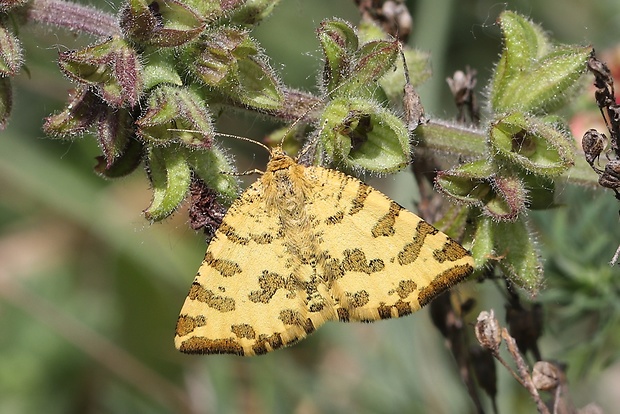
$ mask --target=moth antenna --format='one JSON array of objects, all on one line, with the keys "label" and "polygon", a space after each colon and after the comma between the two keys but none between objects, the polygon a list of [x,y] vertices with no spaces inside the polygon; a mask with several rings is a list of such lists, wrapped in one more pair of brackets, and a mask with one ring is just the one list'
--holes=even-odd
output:
[{"label": "moth antenna", "polygon": [[263,148],[270,154],[271,154],[271,149],[266,145],[259,141],[255,140],[245,137],[229,134],[217,132],[215,132],[215,135],[229,138],[233,138],[253,143]]},{"label": "moth antenna", "polygon": [[[249,138],[226,133],[214,132],[214,135],[223,137],[232,138],[253,143],[263,148],[271,155],[271,149],[267,146],[261,142]],[[195,130],[185,129],[169,128],[168,131],[184,132],[193,133],[197,133],[204,134],[204,132]]]},{"label": "moth antenna", "polygon": [[316,133],[313,134],[307,141],[301,149],[297,155],[296,160],[297,161],[301,160],[312,148],[316,149],[316,145],[318,141],[319,136],[325,127],[327,120],[321,126]]}]

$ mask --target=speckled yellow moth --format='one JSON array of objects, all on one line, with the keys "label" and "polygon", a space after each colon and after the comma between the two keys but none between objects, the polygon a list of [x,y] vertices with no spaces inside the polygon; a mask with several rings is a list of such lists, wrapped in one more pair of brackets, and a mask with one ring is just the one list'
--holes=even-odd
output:
[{"label": "speckled yellow moth", "polygon": [[473,270],[473,260],[464,248],[446,235],[373,188],[354,178],[338,171],[320,167],[300,165],[278,147],[272,151],[266,172],[233,203],[208,247],[205,257],[182,308],[176,328],[175,346],[185,353],[225,353],[249,356],[262,354],[298,342],[327,321],[372,321],[403,316],[418,310],[451,286],[465,279]]}]

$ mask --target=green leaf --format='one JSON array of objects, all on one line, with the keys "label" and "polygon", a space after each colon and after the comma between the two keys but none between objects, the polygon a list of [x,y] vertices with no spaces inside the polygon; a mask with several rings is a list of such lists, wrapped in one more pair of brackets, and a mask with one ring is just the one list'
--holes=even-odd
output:
[{"label": "green leaf", "polygon": [[227,78],[227,87],[222,90],[233,98],[248,106],[260,109],[271,110],[280,108],[283,103],[284,97],[274,71],[262,61],[253,59],[249,57],[238,61],[238,76],[233,79]]},{"label": "green leaf", "polygon": [[377,85],[378,80],[388,72],[393,70],[396,60],[400,54],[398,41],[374,41],[364,44],[356,53],[350,75],[333,95],[338,96],[351,96],[370,97],[376,93]]},{"label": "green leaf", "polygon": [[494,244],[492,228],[493,228],[493,220],[489,217],[479,217],[476,221],[476,225],[475,232],[471,249],[472,256],[474,259],[474,265],[475,269],[482,269],[488,262],[490,258],[494,256]]},{"label": "green leaf", "polygon": [[328,20],[322,22],[317,31],[317,34],[322,47],[325,61],[323,72],[323,85],[329,94],[345,79],[349,76],[351,62],[353,58],[353,54],[357,51],[359,42],[356,34],[352,26],[347,22],[340,20]]}]

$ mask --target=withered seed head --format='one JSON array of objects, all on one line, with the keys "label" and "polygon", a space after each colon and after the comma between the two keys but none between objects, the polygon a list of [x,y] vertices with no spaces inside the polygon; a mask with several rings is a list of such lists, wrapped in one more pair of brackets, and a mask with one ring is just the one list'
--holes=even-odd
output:
[{"label": "withered seed head", "polygon": [[494,310],[489,311],[491,312],[483,311],[479,314],[475,328],[475,334],[480,344],[485,348],[493,352],[498,352],[501,341],[501,329],[499,323],[494,315]]}]

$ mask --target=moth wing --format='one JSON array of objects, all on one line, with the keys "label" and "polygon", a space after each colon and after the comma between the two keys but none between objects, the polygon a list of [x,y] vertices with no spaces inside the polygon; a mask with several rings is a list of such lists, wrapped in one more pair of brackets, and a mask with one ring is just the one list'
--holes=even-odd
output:
[{"label": "moth wing", "polygon": [[269,216],[264,194],[264,185],[260,179],[252,185],[233,203],[208,247],[205,257],[183,306],[177,323],[175,344],[178,349],[187,353],[228,353],[248,356],[265,353],[298,341],[314,330],[323,320],[310,320],[303,294],[289,276],[292,271],[286,266],[290,262],[285,249],[277,215]]},{"label": "moth wing", "polygon": [[316,167],[309,167],[305,169],[309,180],[319,186],[321,191],[315,191],[309,201],[309,209],[323,228],[321,247],[326,257],[323,277],[333,297],[340,320],[368,321],[403,316],[419,309],[445,290],[467,277],[473,269],[473,259],[462,246],[377,190],[354,178],[337,171]]}]

